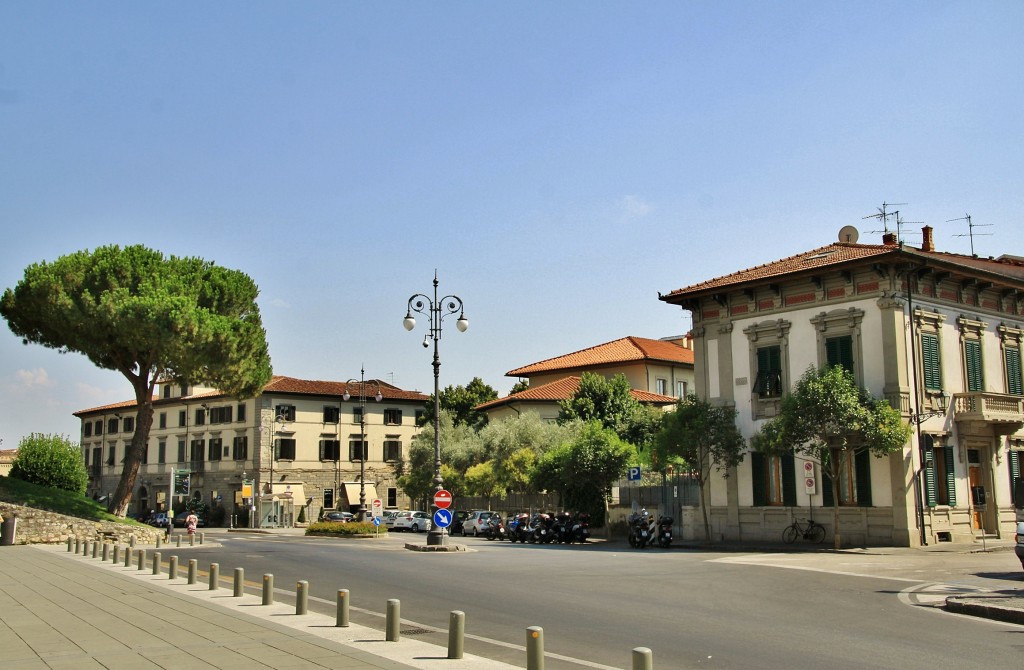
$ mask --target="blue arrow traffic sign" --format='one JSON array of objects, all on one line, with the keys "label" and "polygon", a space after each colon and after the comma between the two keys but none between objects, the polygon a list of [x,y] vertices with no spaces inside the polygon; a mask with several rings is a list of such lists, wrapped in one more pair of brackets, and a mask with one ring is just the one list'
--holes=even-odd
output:
[{"label": "blue arrow traffic sign", "polygon": [[381,523],[381,517],[373,517],[372,521],[374,526],[379,526]]},{"label": "blue arrow traffic sign", "polygon": [[439,528],[446,528],[452,523],[452,512],[446,509],[437,509],[433,516],[433,521]]}]

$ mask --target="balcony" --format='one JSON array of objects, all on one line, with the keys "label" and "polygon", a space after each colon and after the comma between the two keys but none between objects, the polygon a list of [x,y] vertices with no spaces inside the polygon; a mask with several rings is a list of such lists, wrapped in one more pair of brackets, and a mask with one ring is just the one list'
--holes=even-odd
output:
[{"label": "balcony", "polygon": [[953,398],[953,419],[959,423],[975,423],[974,433],[986,428],[996,435],[1010,435],[1024,427],[1024,397],[998,393],[980,392],[955,394]]}]

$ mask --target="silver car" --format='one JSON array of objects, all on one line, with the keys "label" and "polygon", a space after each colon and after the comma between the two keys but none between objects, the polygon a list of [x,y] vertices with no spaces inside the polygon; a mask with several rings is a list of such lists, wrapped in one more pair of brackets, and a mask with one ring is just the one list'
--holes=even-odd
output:
[{"label": "silver car", "polygon": [[431,527],[431,520],[430,515],[422,511],[403,511],[396,514],[392,523],[388,527],[396,532],[408,530],[414,532],[430,531]]},{"label": "silver car", "polygon": [[469,535],[474,537],[482,533],[486,527],[489,519],[497,514],[496,512],[478,510],[470,513],[470,515],[464,520],[462,532],[464,536]]}]

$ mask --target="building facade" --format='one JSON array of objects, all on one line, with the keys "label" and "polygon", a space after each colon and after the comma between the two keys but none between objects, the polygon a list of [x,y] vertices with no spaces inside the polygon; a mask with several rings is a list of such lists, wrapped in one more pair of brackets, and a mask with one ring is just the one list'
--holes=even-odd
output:
[{"label": "building facade", "polygon": [[[214,389],[182,386],[172,382],[159,384],[147,449],[135,483],[130,513],[136,516],[182,506],[185,496],[207,503],[213,523],[279,527],[317,518],[323,509],[358,510],[361,496],[367,506],[377,497],[388,507],[407,507],[409,501],[395,485],[395,466],[406,458],[410,441],[418,431],[417,421],[429,396],[375,380],[351,382],[314,381],[275,375],[258,396],[241,402]],[[81,441],[83,457],[89,474],[88,495],[100,500],[113,493],[121,476],[123,460],[135,430],[137,405],[132,401],[75,412],[82,423]]]},{"label": "building facade", "polygon": [[[841,536],[851,544],[918,546],[948,541],[968,542],[984,536],[1005,537],[1014,533],[1013,485],[1020,477],[1020,451],[1024,446],[1024,396],[1022,392],[1021,351],[1024,340],[1024,259],[1008,256],[984,259],[935,251],[929,226],[924,229],[921,249],[905,246],[888,233],[880,246],[841,242],[671,292],[659,298],[693,313],[696,393],[706,400],[737,409],[739,430],[749,438],[780,409],[781,398],[808,368],[839,364],[850,370],[861,387],[899,409],[914,431],[904,450],[884,458],[873,458],[865,450],[849,456],[840,485]],[[710,503],[715,535],[722,539],[775,541],[793,518],[809,516],[831,526],[831,487],[817,463],[751,452],[730,476],[712,481]]]}]

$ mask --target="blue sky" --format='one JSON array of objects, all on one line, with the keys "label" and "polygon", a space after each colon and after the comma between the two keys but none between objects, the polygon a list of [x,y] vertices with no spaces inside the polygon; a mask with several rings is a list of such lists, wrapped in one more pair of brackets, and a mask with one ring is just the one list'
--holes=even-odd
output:
[{"label": "blue sky", "polygon": [[[862,242],[880,242],[880,222],[862,219],[892,201],[906,221],[932,224],[938,250],[970,253],[966,223],[946,220],[972,215],[978,255],[1023,254],[1024,2],[515,2],[356,3],[352,2],[91,3],[9,0],[0,5],[0,225],[0,288],[13,287],[32,262],[106,244],[144,244],[170,254],[200,256],[254,277],[276,374],[341,381],[365,373],[408,389],[433,390],[430,352],[421,348],[425,325],[408,334],[400,324],[411,294],[429,291],[436,268],[442,292],[463,298],[471,329],[459,334],[448,320],[441,342],[441,385],[464,384],[476,375],[505,394],[513,383],[506,370],[631,334],[656,338],[686,332],[687,314],[660,302],[657,294],[830,243],[845,224],[859,227]],[[0,341],[0,448],[12,448],[29,431],[78,434],[72,411],[130,398],[130,386],[116,373],[95,369],[84,357],[21,344],[3,324]]]}]

